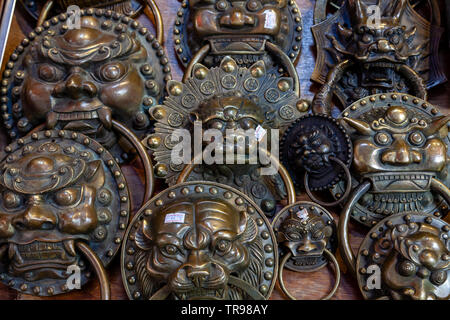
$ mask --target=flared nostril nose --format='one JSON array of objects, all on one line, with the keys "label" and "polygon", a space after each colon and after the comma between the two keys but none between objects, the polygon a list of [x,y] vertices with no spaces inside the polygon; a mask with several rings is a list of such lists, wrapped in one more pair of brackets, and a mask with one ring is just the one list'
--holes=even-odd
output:
[{"label": "flared nostril nose", "polygon": [[22,230],[51,230],[55,228],[57,224],[57,218],[53,211],[44,204],[35,199],[31,199],[26,210],[22,214],[17,216],[12,222],[15,228]]},{"label": "flared nostril nose", "polygon": [[87,97],[93,97],[97,94],[98,90],[96,85],[92,82],[87,80],[83,74],[76,72],[78,73],[72,73],[66,81],[64,87],[64,91],[67,96],[74,99],[78,99],[84,96]]},{"label": "flared nostril nose", "polygon": [[312,243],[309,241],[306,242],[301,244],[297,249],[298,252],[301,253],[309,253],[317,249],[317,246]]},{"label": "flared nostril nose", "polygon": [[209,276],[209,272],[205,270],[194,269],[189,267],[186,272],[187,277],[193,282],[196,287],[201,287],[201,284],[205,282],[208,278]]}]

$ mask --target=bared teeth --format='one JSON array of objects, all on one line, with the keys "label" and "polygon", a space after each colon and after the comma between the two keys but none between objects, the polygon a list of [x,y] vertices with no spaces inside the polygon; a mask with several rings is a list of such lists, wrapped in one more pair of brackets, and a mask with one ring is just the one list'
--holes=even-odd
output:
[{"label": "bared teeth", "polygon": [[112,113],[110,108],[106,107],[103,107],[98,110],[97,111],[97,112],[99,119],[106,129],[110,130],[112,127]]},{"label": "bared teeth", "polygon": [[24,261],[19,252],[16,244],[12,243],[10,243],[9,248],[8,255],[10,260],[11,260],[15,259],[19,264],[23,264],[24,262]]},{"label": "bared teeth", "polygon": [[57,113],[51,111],[49,112],[48,113],[46,119],[46,125],[47,129],[53,129],[56,125],[58,120],[58,116]]},{"label": "bared teeth", "polygon": [[68,253],[72,256],[76,256],[74,241],[75,240],[65,240],[63,243],[64,247]]}]

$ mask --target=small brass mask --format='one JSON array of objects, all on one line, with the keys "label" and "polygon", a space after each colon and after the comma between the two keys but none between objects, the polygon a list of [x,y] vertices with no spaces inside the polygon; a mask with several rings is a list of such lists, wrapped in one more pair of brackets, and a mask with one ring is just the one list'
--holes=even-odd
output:
[{"label": "small brass mask", "polygon": [[1,164],[0,183],[0,245],[1,249],[0,280],[10,287],[25,293],[43,296],[51,296],[69,291],[66,282],[71,273],[68,268],[73,264],[81,269],[81,285],[85,284],[92,271],[86,261],[76,249],[76,242],[84,242],[98,256],[103,266],[107,266],[118,251],[127,224],[130,207],[127,185],[118,165],[110,154],[98,143],[81,134],[65,131],[44,131],[19,139],[5,149],[7,154]]},{"label": "small brass mask", "polygon": [[142,136],[149,128],[150,122],[147,113],[148,108],[159,103],[164,93],[165,81],[170,79],[168,61],[162,48],[148,29],[141,27],[139,23],[117,13],[100,9],[81,10],[81,29],[69,29],[66,24],[67,16],[62,14],[53,18],[34,30],[21,44],[12,55],[7,65],[3,80],[2,98],[4,102],[2,110],[5,125],[11,138],[21,137],[43,122],[48,129],[61,129],[77,131],[93,137],[120,158],[124,151],[128,151],[130,147],[118,139],[112,128],[112,120],[119,120],[138,136]]},{"label": "small brass mask", "polygon": [[[448,186],[449,181],[447,161],[449,141],[447,124],[450,117],[441,115],[437,108],[420,99],[408,95],[396,94],[370,96],[357,102],[341,113],[341,121],[348,129],[354,146],[353,171],[355,180],[353,186],[366,180],[371,181],[371,187],[368,193],[363,196],[353,212],[353,217],[363,223],[370,226],[387,216],[408,211],[414,211],[426,213],[436,213],[443,215],[447,213],[441,198],[430,189],[433,179],[437,179]],[[338,185],[331,191],[335,194],[341,192],[342,186]]]},{"label": "small brass mask", "polygon": [[337,246],[336,229],[333,218],[326,210],[321,207],[309,202],[302,202],[297,204],[289,206],[278,213],[273,223],[273,227],[278,241],[280,256],[290,252],[292,256],[286,263],[286,268],[299,272],[309,272],[318,270],[325,266],[328,262],[327,257],[324,256],[324,249],[327,249],[334,254]]},{"label": "small brass mask", "polygon": [[170,187],[156,196],[141,209],[129,227],[122,251],[122,273],[124,285],[130,299],[174,299],[178,300],[203,299],[223,300],[262,299],[269,297],[276,281],[277,259],[275,238],[268,222],[258,207],[247,197],[231,187],[209,182],[191,182]]},{"label": "small brass mask", "polygon": [[387,218],[375,226],[364,240],[359,250],[357,262],[357,278],[362,293],[365,299],[424,300],[450,300],[450,280],[449,276],[450,268],[449,225],[442,220],[434,217],[416,213],[406,213]]},{"label": "small brass mask", "polygon": [[174,30],[175,50],[181,62],[186,66],[195,54],[206,44],[210,44],[210,51],[202,63],[209,67],[219,65],[221,60],[226,56],[232,56],[240,66],[250,66],[260,60],[264,60],[270,70],[277,57],[270,57],[267,53],[266,42],[270,42],[280,48],[293,63],[300,53],[302,32],[302,22],[298,7],[294,1],[282,0],[248,0],[244,1],[224,0],[209,1],[205,0],[192,0],[183,2],[175,22]]}]

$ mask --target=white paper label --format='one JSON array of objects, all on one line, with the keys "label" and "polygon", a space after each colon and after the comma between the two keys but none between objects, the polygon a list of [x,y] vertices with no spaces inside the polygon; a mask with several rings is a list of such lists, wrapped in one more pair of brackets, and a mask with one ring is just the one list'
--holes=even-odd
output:
[{"label": "white paper label", "polygon": [[178,213],[174,213],[168,214],[165,216],[165,218],[164,222],[167,223],[184,223],[185,219],[185,213],[176,212]]},{"label": "white paper label", "polygon": [[303,222],[303,221],[308,220],[309,216],[308,211],[306,209],[302,209],[302,210],[297,212],[297,215],[299,219]]},{"label": "white paper label", "polygon": [[259,124],[255,131],[255,136],[258,142],[259,142],[263,139],[267,132],[267,130],[266,130],[261,126]]}]

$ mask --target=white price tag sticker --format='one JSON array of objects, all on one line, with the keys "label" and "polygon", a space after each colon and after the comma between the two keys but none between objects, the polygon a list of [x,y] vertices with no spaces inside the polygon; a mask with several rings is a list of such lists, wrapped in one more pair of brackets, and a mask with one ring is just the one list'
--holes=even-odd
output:
[{"label": "white price tag sticker", "polygon": [[166,215],[165,218],[164,223],[184,223],[185,219],[185,213],[178,212],[176,213],[171,213]]},{"label": "white price tag sticker", "polygon": [[306,209],[302,209],[302,210],[297,212],[297,216],[302,222],[306,220],[308,220],[309,216],[308,211]]},{"label": "white price tag sticker", "polygon": [[255,131],[255,136],[258,142],[259,142],[263,139],[267,132],[268,131],[261,126],[259,124]]}]

